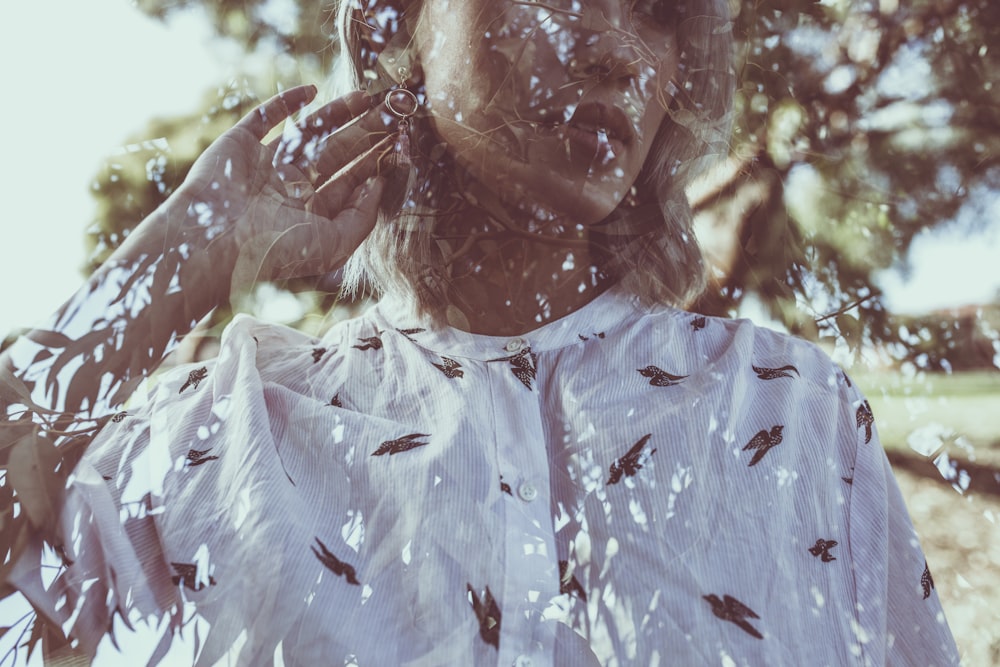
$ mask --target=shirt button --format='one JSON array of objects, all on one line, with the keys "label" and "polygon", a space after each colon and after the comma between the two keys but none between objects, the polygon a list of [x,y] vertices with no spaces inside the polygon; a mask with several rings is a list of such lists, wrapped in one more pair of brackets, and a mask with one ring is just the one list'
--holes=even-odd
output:
[{"label": "shirt button", "polygon": [[524,655],[517,657],[512,664],[513,667],[532,667],[533,663],[531,657]]},{"label": "shirt button", "polygon": [[512,353],[516,353],[521,351],[526,345],[526,341],[521,338],[514,338],[509,340],[506,344],[505,348],[508,352]]},{"label": "shirt button", "polygon": [[530,502],[536,499],[538,495],[538,491],[535,485],[530,482],[523,482],[518,489],[518,494],[521,499],[527,502]]}]

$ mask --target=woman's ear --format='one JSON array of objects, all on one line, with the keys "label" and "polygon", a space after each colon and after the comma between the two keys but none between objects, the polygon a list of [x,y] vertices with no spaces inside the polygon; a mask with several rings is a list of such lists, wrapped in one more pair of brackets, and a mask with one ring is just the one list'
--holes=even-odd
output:
[{"label": "woman's ear", "polygon": [[356,70],[363,78],[363,86],[370,87],[387,88],[410,82],[419,74],[412,43],[412,27],[417,21],[420,3],[409,0],[350,0],[352,6],[349,17],[350,51]]}]

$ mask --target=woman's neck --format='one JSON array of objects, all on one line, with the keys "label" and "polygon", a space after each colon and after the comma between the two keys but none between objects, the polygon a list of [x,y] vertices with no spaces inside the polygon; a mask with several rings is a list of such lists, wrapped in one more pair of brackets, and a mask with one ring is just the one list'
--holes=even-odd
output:
[{"label": "woman's neck", "polygon": [[604,261],[586,227],[560,216],[521,211],[498,203],[487,196],[474,199],[476,204],[435,229],[434,235],[456,250],[445,260],[450,278],[446,290],[448,306],[445,315],[450,325],[473,333],[504,336],[521,334],[565,316],[586,305],[609,287],[613,281],[602,268]]}]

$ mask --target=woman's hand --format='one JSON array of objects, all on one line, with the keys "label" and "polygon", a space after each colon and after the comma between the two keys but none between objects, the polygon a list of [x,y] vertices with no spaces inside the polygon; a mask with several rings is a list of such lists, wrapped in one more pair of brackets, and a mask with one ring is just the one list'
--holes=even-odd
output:
[{"label": "woman's hand", "polygon": [[378,159],[393,147],[394,119],[381,104],[372,106],[366,93],[352,93],[320,108],[265,145],[261,142],[268,132],[315,97],[315,87],[304,86],[291,89],[262,104],[221,136],[198,158],[180,189],[132,231],[112,255],[43,327],[30,332],[0,355],[0,366],[33,388],[30,400],[55,413],[87,413],[94,418],[114,410],[198,321],[230,297],[232,289],[245,290],[256,280],[323,274],[339,267],[373,228],[383,185]]},{"label": "woman's hand", "polygon": [[392,148],[393,117],[380,104],[373,108],[367,95],[357,91],[330,103],[296,123],[266,145],[261,141],[272,129],[314,98],[316,91],[313,86],[298,86],[278,95],[256,108],[220,137],[199,157],[169,207],[175,211],[178,202],[186,208],[181,240],[206,249],[215,279],[229,277],[220,274],[230,272],[233,288],[244,289],[258,279],[288,278],[322,274],[339,268],[373,228],[384,183],[379,174],[379,158]]}]

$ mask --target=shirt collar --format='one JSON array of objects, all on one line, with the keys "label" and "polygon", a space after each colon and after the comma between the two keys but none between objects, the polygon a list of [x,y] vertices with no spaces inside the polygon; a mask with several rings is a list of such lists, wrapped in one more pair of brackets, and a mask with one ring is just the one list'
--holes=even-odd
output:
[{"label": "shirt collar", "polygon": [[380,330],[395,331],[421,346],[437,354],[483,360],[488,360],[516,354],[529,347],[533,353],[545,352],[580,343],[594,336],[603,337],[611,330],[633,321],[646,311],[639,304],[637,298],[615,285],[581,308],[561,318],[519,335],[506,337],[475,334],[451,327],[434,327],[428,320],[417,317],[411,304],[399,298],[385,297],[372,309],[371,316]]}]

